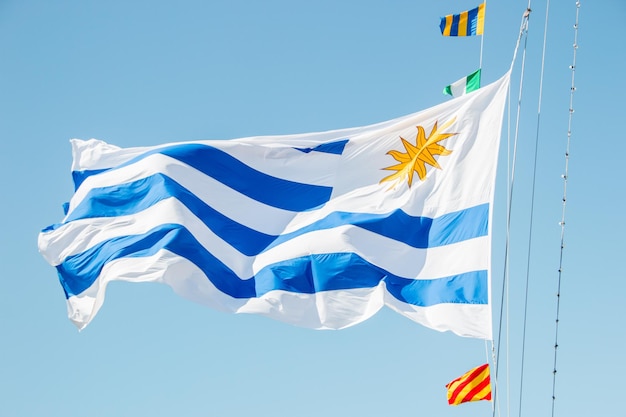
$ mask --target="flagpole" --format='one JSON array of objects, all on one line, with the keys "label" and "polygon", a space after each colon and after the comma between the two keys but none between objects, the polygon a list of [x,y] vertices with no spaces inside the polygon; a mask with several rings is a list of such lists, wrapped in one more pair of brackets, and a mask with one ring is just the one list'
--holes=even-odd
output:
[{"label": "flagpole", "polygon": [[[479,69],[483,70],[482,69],[483,50],[484,40],[484,28],[481,37],[480,53],[479,62]],[[485,11],[485,15],[486,13],[486,5],[487,1],[485,0],[484,3]]]},{"label": "flagpole", "polygon": [[482,65],[483,51],[484,35],[484,32],[483,35],[481,37],[480,55],[479,64],[479,69],[483,70],[482,69]]}]

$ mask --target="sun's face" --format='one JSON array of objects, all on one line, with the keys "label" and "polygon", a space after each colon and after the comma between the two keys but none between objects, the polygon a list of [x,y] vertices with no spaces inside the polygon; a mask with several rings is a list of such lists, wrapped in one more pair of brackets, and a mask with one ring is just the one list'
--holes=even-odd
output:
[{"label": "sun's face", "polygon": [[400,136],[406,152],[391,150],[386,153],[391,156],[399,163],[382,169],[396,172],[382,179],[380,183],[389,181],[395,183],[401,182],[407,180],[409,188],[412,185],[414,173],[417,173],[420,180],[425,180],[427,172],[426,164],[430,165],[438,169],[442,169],[435,157],[449,155],[452,151],[445,148],[440,142],[459,133],[445,133],[441,132],[454,123],[455,118],[449,121],[439,128],[436,121],[430,133],[427,138],[423,126],[417,126],[416,144],[414,145]]}]

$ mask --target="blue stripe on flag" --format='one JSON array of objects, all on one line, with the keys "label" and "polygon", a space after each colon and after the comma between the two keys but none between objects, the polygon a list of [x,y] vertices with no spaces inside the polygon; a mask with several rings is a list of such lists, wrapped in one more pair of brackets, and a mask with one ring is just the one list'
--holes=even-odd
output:
[{"label": "blue stripe on flag", "polygon": [[81,171],[74,175],[76,188],[76,177],[81,183],[91,175],[114,169],[118,169],[132,164],[153,154],[162,154],[178,160],[192,167],[231,188],[253,199],[272,206],[292,211],[303,211],[323,204],[328,201],[332,192],[332,187],[305,184],[278,178],[261,172],[245,164],[223,151],[214,147],[200,144],[183,144],[161,148],[147,152],[113,168],[107,170]]},{"label": "blue stripe on flag", "polygon": [[[245,255],[257,255],[277,237],[251,229],[232,220],[211,207],[192,193],[170,178],[162,174],[158,174],[127,184],[91,190],[86,197],[75,209],[67,219],[66,223],[81,219],[101,217],[113,217],[136,214],[165,199],[174,197],[184,205],[210,229],[217,235]],[[62,224],[51,225],[47,230],[58,229]]]},{"label": "blue stripe on flag", "polygon": [[450,36],[458,36],[458,27],[460,19],[460,14],[455,14],[457,15],[453,15],[452,21],[451,25]]},{"label": "blue stripe on flag", "polygon": [[346,225],[353,225],[403,243],[415,248],[422,249],[436,247],[459,242],[478,237],[488,235],[489,204],[483,204],[471,208],[447,214],[434,218],[411,216],[399,209],[389,213],[379,214],[339,212],[333,212],[324,218],[293,232],[278,236],[267,249],[274,247],[298,236],[317,230],[329,229]]},{"label": "blue stripe on flag", "polygon": [[466,34],[467,36],[471,36],[476,35],[479,8],[475,8],[468,11],[466,12],[468,13],[467,28]]},{"label": "blue stripe on flag", "polygon": [[444,17],[440,18],[440,29],[443,36],[444,30],[445,32],[446,23],[446,19],[447,18]]},{"label": "blue stripe on flag", "polygon": [[334,142],[326,143],[316,146],[312,148],[311,147],[307,148],[294,148],[294,149],[307,153],[314,151],[333,154],[341,155],[345,147],[349,140],[345,139],[337,141]]},{"label": "blue stripe on flag", "polygon": [[[282,235],[272,235],[263,233],[236,222],[214,209],[172,179],[160,173],[128,184],[91,190],[83,201],[73,210],[66,223],[81,219],[103,217],[112,217],[136,214],[165,199],[174,197],[184,205],[211,230],[223,240],[243,254],[250,256],[256,255],[301,235],[317,230],[323,230],[348,225],[353,225],[401,242],[416,248],[425,248],[441,246],[488,235],[489,204],[484,204],[455,212],[445,214],[436,218],[411,216],[400,209],[381,214],[334,212],[321,219],[290,233]],[[54,224],[43,231],[58,229],[63,224]]]},{"label": "blue stripe on flag", "polygon": [[[67,221],[75,220],[80,218],[109,217],[132,213],[146,208],[163,199],[180,194],[191,193],[179,184],[164,174],[158,173],[139,180],[117,185],[91,189],[84,198],[72,212]],[[274,181],[267,183],[256,182],[256,186],[260,188],[255,190],[253,196],[246,194],[247,196],[267,205],[291,211],[305,211],[312,208],[321,206],[329,200],[332,188],[328,187],[293,182],[274,178]],[[155,187],[154,191],[149,189]]]},{"label": "blue stripe on flag", "polygon": [[484,304],[488,304],[488,274],[486,270],[479,270],[448,277],[430,280],[415,280],[397,277],[390,277],[385,280],[388,292],[399,300],[409,304],[425,307],[445,303]]},{"label": "blue stripe on flag", "polygon": [[391,294],[403,301],[414,305],[427,306],[443,303],[487,304],[487,288],[486,271],[477,271],[431,280],[414,280],[396,276],[352,253],[317,254],[283,261],[265,267],[254,276],[243,280],[209,252],[181,225],[164,225],[146,234],[113,239],[102,243],[80,254],[69,257],[57,268],[67,298],[81,293],[92,285],[108,262],[123,258],[151,256],[161,249],[165,249],[187,259],[201,269],[218,290],[235,298],[249,298],[258,297],[274,290],[283,290],[296,293],[311,294],[322,291],[343,290],[375,287],[384,279]]},{"label": "blue stripe on flag", "polygon": [[72,177],[74,184],[74,190],[76,191],[85,180],[89,177],[109,170],[110,169],[99,169],[95,170],[72,171]]},{"label": "blue stripe on flag", "polygon": [[254,282],[242,280],[230,269],[204,248],[183,226],[175,224],[164,224],[144,234],[138,235],[117,237],[101,243],[79,254],[67,258],[56,268],[67,297],[80,294],[93,284],[107,263],[120,258],[141,257],[147,257],[153,255],[161,249],[166,249],[188,259],[201,268],[220,290],[228,294],[237,294],[242,298],[254,297]]}]

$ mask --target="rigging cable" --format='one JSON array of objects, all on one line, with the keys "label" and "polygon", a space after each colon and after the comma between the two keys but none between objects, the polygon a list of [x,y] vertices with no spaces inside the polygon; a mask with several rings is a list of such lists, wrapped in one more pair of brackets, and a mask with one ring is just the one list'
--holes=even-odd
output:
[{"label": "rigging cable", "polygon": [[565,158],[565,167],[562,175],[563,183],[562,212],[560,224],[561,228],[560,249],[556,299],[555,341],[554,346],[553,379],[552,388],[552,417],[554,417],[556,394],[557,355],[558,349],[559,314],[560,310],[560,297],[563,267],[563,261],[565,226],[566,200],[567,192],[568,173],[570,148],[572,128],[572,119],[574,111],[573,104],[574,94],[576,90],[575,83],[576,54],[578,47],[577,39],[578,35],[580,1],[576,0],[576,11],[574,29],[573,60],[570,66],[571,74],[571,81],[569,111],[568,127],[567,134]]},{"label": "rigging cable", "polygon": [[[503,282],[500,307],[498,337],[497,342],[501,342],[503,310],[505,295],[505,291],[508,286],[508,273],[509,257],[510,235],[511,213],[514,180],[517,155],[517,149],[521,108],[521,99],[523,88],[523,82],[525,69],[528,23],[531,10],[529,1],[529,7],[524,11],[520,25],[520,29],[509,71],[511,71],[515,62],[522,37],[525,35],[524,50],[523,48],[517,109],[515,130],[513,142],[513,147],[512,166],[510,172],[510,181],[507,182],[507,208],[506,231],[506,242],[505,244]],[[501,347],[501,343],[499,343],[493,359],[495,369],[494,376],[494,381],[496,388],[493,395],[494,406],[496,403],[499,389],[498,388],[499,363]],[[509,403],[509,390],[507,385],[507,408]],[[494,417],[496,412],[496,406],[492,409]],[[511,160],[510,155],[507,155],[507,163]],[[507,361],[509,356],[507,353]],[[506,415],[510,415],[509,411]],[[507,169],[507,176],[509,174]]]},{"label": "rigging cable", "polygon": [[522,417],[524,378],[526,337],[528,308],[528,298],[530,278],[530,268],[532,255],[531,250],[535,202],[536,180],[537,163],[541,109],[543,90],[543,84],[545,64],[545,57],[549,15],[550,0],[547,0],[546,6],[542,52],[537,113],[536,131],[534,149],[533,173],[532,180],[530,208],[529,227],[526,270],[523,323],[520,371],[519,411],[518,416]]}]

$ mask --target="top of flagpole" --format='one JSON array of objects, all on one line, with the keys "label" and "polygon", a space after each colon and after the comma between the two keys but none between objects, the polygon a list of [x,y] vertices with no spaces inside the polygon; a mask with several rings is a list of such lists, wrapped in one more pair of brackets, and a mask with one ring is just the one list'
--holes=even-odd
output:
[{"label": "top of flagpole", "polygon": [[520,26],[520,31],[516,43],[513,56],[510,67],[511,70],[513,66],[516,59],[520,44],[523,34],[527,31],[528,27],[528,22],[530,14],[532,10],[528,7],[524,12],[522,18]]}]

